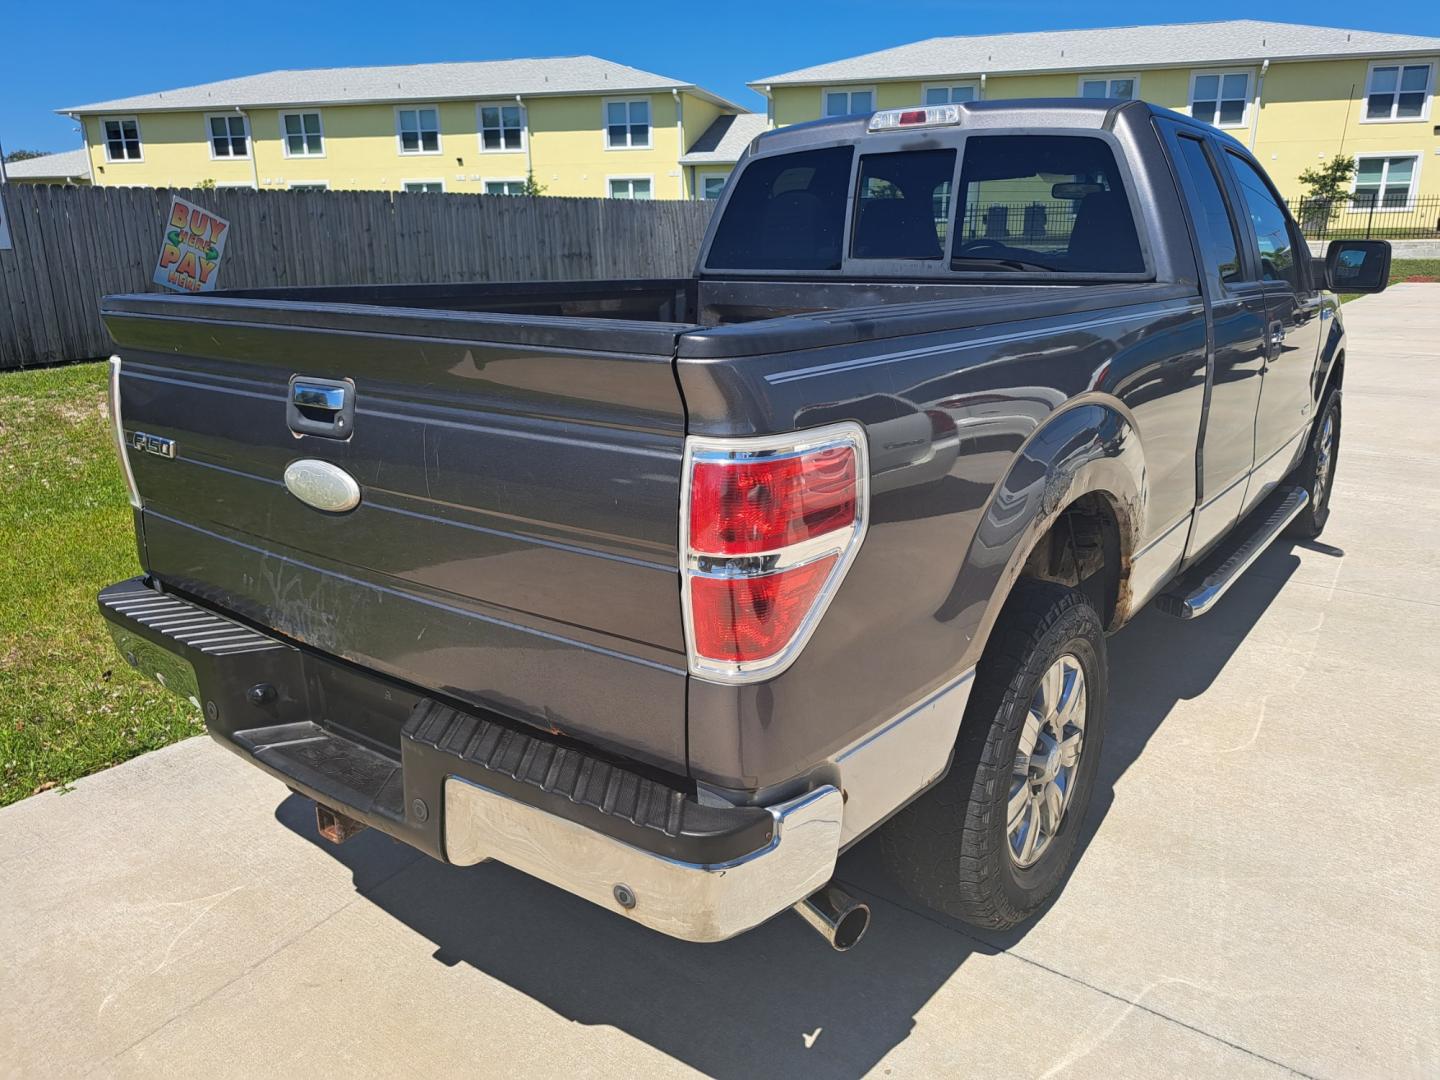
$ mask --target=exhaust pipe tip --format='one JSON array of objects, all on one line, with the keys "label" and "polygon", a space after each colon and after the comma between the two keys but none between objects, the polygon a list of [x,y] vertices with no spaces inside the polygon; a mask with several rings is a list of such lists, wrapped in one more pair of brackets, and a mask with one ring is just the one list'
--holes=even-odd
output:
[{"label": "exhaust pipe tip", "polygon": [[824,938],[836,951],[845,952],[857,945],[868,930],[871,918],[870,907],[831,883],[795,905],[794,909],[807,924]]}]

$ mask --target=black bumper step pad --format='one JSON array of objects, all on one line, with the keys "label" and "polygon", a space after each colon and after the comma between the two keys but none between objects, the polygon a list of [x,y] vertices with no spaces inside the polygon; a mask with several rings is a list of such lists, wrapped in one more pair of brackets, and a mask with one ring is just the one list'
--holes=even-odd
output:
[{"label": "black bumper step pad", "polygon": [[424,754],[429,766],[512,797],[636,846],[673,858],[706,863],[726,862],[765,847],[772,837],[773,817],[763,807],[703,806],[687,792],[591,753],[426,699],[417,704],[402,732],[407,774],[414,759]]}]

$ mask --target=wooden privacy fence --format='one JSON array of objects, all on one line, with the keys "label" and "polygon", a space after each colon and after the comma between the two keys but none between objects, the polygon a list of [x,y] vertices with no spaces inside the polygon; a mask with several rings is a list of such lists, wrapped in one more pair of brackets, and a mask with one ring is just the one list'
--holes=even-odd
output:
[{"label": "wooden privacy fence", "polygon": [[110,342],[98,315],[98,301],[106,294],[164,290],[150,282],[164,236],[172,194],[178,194],[231,222],[218,280],[219,289],[269,286],[686,276],[692,271],[713,202],[659,201],[345,191],[186,190],[5,185],[3,191],[14,249],[0,251],[0,369],[108,355]]}]

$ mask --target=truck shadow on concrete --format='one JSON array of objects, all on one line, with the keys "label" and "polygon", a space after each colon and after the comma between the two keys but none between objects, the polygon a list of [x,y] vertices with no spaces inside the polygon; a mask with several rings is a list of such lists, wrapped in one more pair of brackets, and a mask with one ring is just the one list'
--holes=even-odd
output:
[{"label": "truck shadow on concrete", "polygon": [[[497,863],[458,869],[431,860],[380,834],[367,831],[339,848],[325,844],[315,833],[313,804],[293,795],[277,808],[276,819],[351,869],[359,894],[433,943],[438,963],[470,965],[577,1023],[614,1027],[705,1074],[720,1077],[798,1074],[821,1077],[859,1077],[910,1035],[919,1011],[973,954],[992,955],[1016,946],[1026,930],[990,935],[919,907],[886,875],[873,838],[843,856],[836,876],[870,902],[876,916],[866,940],[850,954],[835,954],[796,917],[788,913],[730,942],[703,946],[668,939]],[[1206,619],[1186,624],[1149,610],[1110,641],[1111,707],[1101,770],[1079,857],[1114,806],[1114,786],[1178,702],[1204,693],[1300,563],[1293,550],[1284,544],[1269,552]],[[978,1015],[1014,1007],[1001,980],[986,979],[966,988]],[[945,1040],[962,1056],[968,1033],[963,1020],[945,1032]],[[485,1016],[475,1013],[475,1045],[486,1045]]]}]

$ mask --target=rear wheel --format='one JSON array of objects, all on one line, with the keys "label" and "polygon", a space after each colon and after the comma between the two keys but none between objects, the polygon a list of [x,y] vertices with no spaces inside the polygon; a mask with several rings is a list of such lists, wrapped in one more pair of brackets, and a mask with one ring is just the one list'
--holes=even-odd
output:
[{"label": "rear wheel", "polygon": [[1307,491],[1310,500],[1288,529],[1289,534],[1300,539],[1313,539],[1319,536],[1326,526],[1340,444],[1341,422],[1341,396],[1338,389],[1331,389],[1325,398],[1310,437],[1304,457],[1295,475],[1298,483]]},{"label": "rear wheel", "polygon": [[1068,870],[1092,791],[1104,729],[1107,677],[1103,627],[1098,613],[1080,591],[1051,583],[1022,579],[1010,599],[981,662],[950,772],[937,786],[889,822],[879,834],[887,864],[904,889],[925,905],[984,928],[1008,929],[1025,920],[1054,895]]}]

